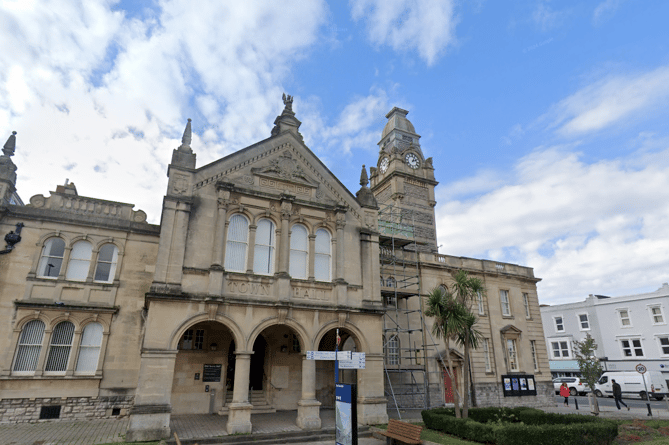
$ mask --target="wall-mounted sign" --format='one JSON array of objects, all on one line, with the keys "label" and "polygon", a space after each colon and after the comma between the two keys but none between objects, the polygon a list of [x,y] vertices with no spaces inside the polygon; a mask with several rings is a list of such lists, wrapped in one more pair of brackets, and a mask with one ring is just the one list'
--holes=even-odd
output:
[{"label": "wall-mounted sign", "polygon": [[503,392],[505,397],[522,396],[537,396],[536,383],[533,375],[502,375],[502,380]]},{"label": "wall-mounted sign", "polygon": [[202,382],[220,382],[221,378],[222,364],[203,364]]}]

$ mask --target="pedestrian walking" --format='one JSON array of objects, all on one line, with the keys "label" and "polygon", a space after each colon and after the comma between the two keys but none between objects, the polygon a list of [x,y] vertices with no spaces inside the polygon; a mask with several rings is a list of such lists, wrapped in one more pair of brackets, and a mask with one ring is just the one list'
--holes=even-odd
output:
[{"label": "pedestrian walking", "polygon": [[569,406],[568,397],[569,399],[570,391],[566,383],[567,382],[563,382],[560,388],[560,396],[564,397],[564,406]]},{"label": "pedestrian walking", "polygon": [[627,409],[629,412],[630,408],[630,407],[625,404],[622,400],[622,395],[621,386],[613,379],[611,380],[612,384],[612,389],[615,402],[618,409],[619,410],[621,409],[620,404],[624,405]]}]

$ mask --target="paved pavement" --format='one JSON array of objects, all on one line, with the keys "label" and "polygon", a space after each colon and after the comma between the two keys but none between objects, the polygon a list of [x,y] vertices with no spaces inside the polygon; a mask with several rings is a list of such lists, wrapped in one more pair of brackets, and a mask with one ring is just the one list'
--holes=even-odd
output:
[{"label": "paved pavement", "polygon": [[[44,421],[28,424],[0,424],[0,445],[88,445],[123,442],[129,419],[124,419],[114,419],[79,421]],[[190,415],[186,416],[172,416],[171,427],[182,439],[187,439],[226,436],[225,427],[228,417],[213,415]],[[270,414],[252,415],[253,433],[273,433],[295,431],[301,431],[295,424],[296,411],[286,411]],[[629,411],[624,409],[619,411],[614,407],[600,407],[600,417],[620,419],[648,419],[646,408],[633,408]],[[574,413],[591,416],[589,406],[581,404],[577,411],[572,403],[568,408],[560,404],[543,408],[546,412],[567,413]],[[394,418],[400,417],[404,420],[420,420],[420,410],[398,412],[389,410],[389,417]],[[334,428],[334,410],[321,410],[322,428]],[[669,409],[653,409],[653,419],[669,419]],[[364,438],[359,441],[359,445],[382,445],[384,441],[373,438]],[[320,442],[309,442],[309,445],[332,445],[332,440]]]}]

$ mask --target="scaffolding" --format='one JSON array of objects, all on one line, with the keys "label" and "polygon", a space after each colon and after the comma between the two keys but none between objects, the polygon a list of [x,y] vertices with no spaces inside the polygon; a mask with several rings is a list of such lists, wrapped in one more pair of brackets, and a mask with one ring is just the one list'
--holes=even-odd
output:
[{"label": "scaffolding", "polygon": [[412,210],[386,204],[379,212],[381,293],[385,308],[383,341],[384,347],[385,394],[391,408],[396,410],[400,419],[402,411],[413,409],[428,409],[434,406],[444,406],[441,371],[437,370],[430,372],[428,360],[436,357],[442,362],[431,334],[427,331],[424,317],[421,290],[419,252],[420,248],[416,240],[414,218]]}]

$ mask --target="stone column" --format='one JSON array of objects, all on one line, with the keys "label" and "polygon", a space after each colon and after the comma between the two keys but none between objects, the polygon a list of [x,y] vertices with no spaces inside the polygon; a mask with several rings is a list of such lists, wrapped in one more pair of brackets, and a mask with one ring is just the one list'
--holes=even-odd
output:
[{"label": "stone column", "polygon": [[225,250],[226,235],[225,231],[227,219],[227,209],[229,202],[229,191],[219,190],[219,197],[217,201],[218,210],[214,236],[214,243],[212,257],[212,266],[218,266],[223,267]]},{"label": "stone column", "polygon": [[344,280],[345,273],[344,266],[344,249],[345,245],[344,238],[345,216],[345,213],[339,211],[336,218],[337,236],[336,270],[336,280]]},{"label": "stone column", "polygon": [[309,243],[308,268],[309,273],[308,274],[308,280],[315,280],[315,243],[316,235],[310,233],[308,236]]},{"label": "stone column", "polygon": [[226,428],[228,434],[245,433],[252,433],[251,414],[252,406],[248,399],[250,366],[252,351],[243,351],[241,352],[235,352],[236,358],[233,396],[233,400],[229,407],[228,421]]},{"label": "stone column", "polygon": [[365,369],[358,370],[358,422],[364,425],[383,424],[388,422],[387,407],[387,401],[384,395],[384,357],[382,353],[366,353],[366,360]]},{"label": "stone column", "polygon": [[302,396],[298,403],[297,426],[305,430],[315,430],[321,428],[321,420],[319,416],[319,408],[321,403],[316,400],[315,388],[316,364],[316,360],[306,360],[306,353],[302,358]]},{"label": "stone column", "polygon": [[257,228],[257,225],[251,224],[249,227],[248,251],[247,260],[247,269],[246,274],[253,274],[254,268],[254,262],[255,244]]},{"label": "stone column", "polygon": [[281,276],[288,276],[289,256],[290,247],[289,232],[289,225],[292,208],[292,202],[294,198],[293,196],[283,194],[281,202],[281,225],[279,251],[279,261],[278,274]]},{"label": "stone column", "polygon": [[171,393],[177,350],[170,350],[144,349],[141,356],[140,370],[134,405],[131,410],[128,428],[125,439],[132,442],[158,440],[170,438],[170,433]]}]

